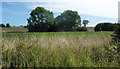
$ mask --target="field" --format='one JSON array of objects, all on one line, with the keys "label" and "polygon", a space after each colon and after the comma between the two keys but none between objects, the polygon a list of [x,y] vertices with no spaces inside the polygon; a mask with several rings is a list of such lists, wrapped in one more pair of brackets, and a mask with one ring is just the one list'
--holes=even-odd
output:
[{"label": "field", "polygon": [[9,27],[11,28],[7,27],[3,27],[5,28],[2,28],[2,32],[27,32],[28,31],[27,28],[21,27]]},{"label": "field", "polygon": [[112,32],[42,32],[38,33],[18,32],[4,32],[2,33],[3,37],[2,42],[3,42],[2,49],[2,63],[4,67],[44,67],[117,67],[119,66],[117,56],[119,55],[112,55],[112,58],[111,56],[106,49],[106,48],[110,46],[111,38],[113,37],[109,36],[114,33]]}]

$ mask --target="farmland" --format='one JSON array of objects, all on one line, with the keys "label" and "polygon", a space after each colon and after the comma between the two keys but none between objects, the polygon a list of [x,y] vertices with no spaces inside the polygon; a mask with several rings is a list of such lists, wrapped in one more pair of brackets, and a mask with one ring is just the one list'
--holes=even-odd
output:
[{"label": "farmland", "polygon": [[2,62],[3,66],[10,67],[117,67],[119,66],[117,56],[119,55],[115,55],[111,58],[110,58],[108,53],[107,52],[106,47],[110,46],[110,42],[112,37],[110,35],[114,33],[112,32],[43,32],[31,33],[25,32],[21,31],[23,32],[3,32],[2,35],[3,36],[2,41]]}]

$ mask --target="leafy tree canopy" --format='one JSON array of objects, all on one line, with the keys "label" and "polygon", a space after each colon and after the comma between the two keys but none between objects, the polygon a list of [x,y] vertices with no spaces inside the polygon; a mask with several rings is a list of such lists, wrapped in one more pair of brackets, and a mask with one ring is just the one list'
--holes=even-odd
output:
[{"label": "leafy tree canopy", "polygon": [[10,27],[10,24],[8,23],[7,22],[6,27]]},{"label": "leafy tree canopy", "polygon": [[5,25],[4,24],[0,24],[0,27],[5,27]]},{"label": "leafy tree canopy", "polygon": [[30,17],[27,19],[28,23],[27,27],[30,33],[31,32],[44,32],[48,31],[48,30],[53,23],[54,17],[53,16],[53,12],[50,11],[45,9],[46,8],[40,7],[35,8],[30,14]]},{"label": "leafy tree canopy", "polygon": [[83,20],[84,27],[86,27],[86,25],[90,22],[87,20]]},{"label": "leafy tree canopy", "polygon": [[74,29],[78,27],[81,27],[81,20],[80,16],[79,16],[77,11],[67,10],[65,11],[60,15],[55,18],[55,22],[57,22],[58,26],[58,30],[61,31],[69,30]]},{"label": "leafy tree canopy", "polygon": [[96,25],[94,30],[97,31],[114,31],[114,29],[115,25],[111,23],[107,22],[109,23],[100,23]]}]

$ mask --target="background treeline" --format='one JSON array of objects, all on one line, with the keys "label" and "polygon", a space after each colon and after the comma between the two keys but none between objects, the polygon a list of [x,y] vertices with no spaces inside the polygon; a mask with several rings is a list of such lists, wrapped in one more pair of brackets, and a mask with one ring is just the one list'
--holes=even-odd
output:
[{"label": "background treeline", "polygon": [[[28,23],[27,27],[29,32],[57,32],[61,31],[59,32],[64,31],[87,31],[86,25],[90,22],[87,20],[83,20],[83,22],[81,21],[81,17],[79,16],[77,11],[67,10],[62,13],[55,18],[54,19],[53,12],[50,11],[45,9],[46,8],[40,7],[35,8],[30,14],[30,17],[27,19]],[[100,23],[97,25],[96,26],[94,30],[97,31],[114,31],[115,27],[116,24],[113,24],[108,22],[106,23]],[[82,26],[82,22],[83,24],[85,26]]]},{"label": "background treeline", "polygon": [[0,27],[11,27],[9,23],[6,24],[6,25],[2,23],[1,25],[0,23]]},{"label": "background treeline", "polygon": [[30,33],[31,32],[52,32],[67,31],[87,31],[86,24],[88,24],[89,21],[88,20],[84,20],[83,24],[85,25],[82,27],[81,24],[82,26],[81,21],[81,17],[79,16],[77,11],[67,10],[62,13],[55,18],[54,19],[53,12],[50,11],[45,9],[46,8],[40,7],[38,7],[30,13],[30,17],[27,19],[28,23],[27,27]]},{"label": "background treeline", "polygon": [[[89,23],[89,20],[84,20],[82,21],[80,16],[77,11],[67,10],[62,13],[56,17],[54,19],[53,12],[50,11],[45,9],[46,8],[40,7],[38,7],[36,8],[35,9],[31,11],[30,16],[31,17],[27,18],[28,23],[27,26],[22,26],[21,24],[21,27],[28,28],[28,31],[31,32],[54,32],[69,31],[87,31],[86,25]],[[115,24],[107,22],[103,23],[99,23],[95,26],[94,31],[114,31],[116,28],[118,24],[117,23]],[[1,24],[0,23],[0,27],[11,27],[9,23],[5,24],[7,25]],[[83,23],[83,27],[82,25]]]},{"label": "background treeline", "polygon": [[116,29],[117,25],[120,25],[116,23],[112,24],[114,23],[105,22],[107,23],[99,23],[95,26],[94,31],[114,31]]}]

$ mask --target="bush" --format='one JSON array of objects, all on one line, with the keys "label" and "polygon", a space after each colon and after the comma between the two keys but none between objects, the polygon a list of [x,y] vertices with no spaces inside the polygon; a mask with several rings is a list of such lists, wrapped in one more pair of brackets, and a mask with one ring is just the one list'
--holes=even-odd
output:
[{"label": "bush", "polygon": [[5,25],[4,24],[0,24],[0,27],[5,27]]},{"label": "bush", "polygon": [[81,27],[77,28],[77,31],[87,31],[87,28],[85,27]]},{"label": "bush", "polygon": [[[115,30],[114,30],[114,35],[112,35],[113,36],[113,38],[111,43],[112,45],[109,47],[112,48],[114,46],[115,47],[115,50],[113,50],[110,52],[110,54],[113,53],[112,55],[114,54],[115,55],[115,53],[116,53],[118,56],[117,56],[117,59],[118,59],[118,64],[120,65],[120,24],[115,24]],[[110,50],[107,50],[107,51],[110,51]],[[110,56],[113,57],[113,56]],[[115,51],[113,52],[113,51]],[[115,53],[114,53],[115,52]]]},{"label": "bush", "polygon": [[115,27],[115,34],[120,35],[120,24],[116,24]]},{"label": "bush", "polygon": [[27,28],[27,26],[24,26],[24,28]]},{"label": "bush", "polygon": [[97,31],[114,31],[114,26],[115,28],[114,24],[110,23],[100,23],[96,25],[94,30]]}]

